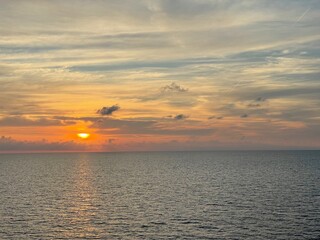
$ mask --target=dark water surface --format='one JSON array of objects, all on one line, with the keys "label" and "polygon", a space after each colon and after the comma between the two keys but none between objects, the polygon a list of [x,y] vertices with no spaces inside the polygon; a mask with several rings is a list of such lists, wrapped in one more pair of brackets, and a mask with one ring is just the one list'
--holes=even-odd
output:
[{"label": "dark water surface", "polygon": [[264,152],[183,152],[147,153],[86,153],[52,154],[0,154],[0,239],[224,239],[320,239],[320,151],[266,151]]}]

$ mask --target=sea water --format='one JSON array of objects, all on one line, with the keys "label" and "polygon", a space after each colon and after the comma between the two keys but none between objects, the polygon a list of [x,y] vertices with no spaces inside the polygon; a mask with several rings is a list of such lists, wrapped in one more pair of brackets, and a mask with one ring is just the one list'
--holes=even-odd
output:
[{"label": "sea water", "polygon": [[233,151],[229,152],[160,152],[138,153],[68,153],[4,154],[0,155],[0,239],[224,239],[320,239],[320,151]]}]

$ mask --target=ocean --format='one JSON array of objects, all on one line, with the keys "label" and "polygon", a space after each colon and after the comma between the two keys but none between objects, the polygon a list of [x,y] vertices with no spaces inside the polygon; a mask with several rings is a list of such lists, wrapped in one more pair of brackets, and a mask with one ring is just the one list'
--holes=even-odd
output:
[{"label": "ocean", "polygon": [[48,153],[26,154],[0,154],[0,239],[167,239],[320,239],[320,151],[238,151],[218,152],[157,152],[135,153]]}]

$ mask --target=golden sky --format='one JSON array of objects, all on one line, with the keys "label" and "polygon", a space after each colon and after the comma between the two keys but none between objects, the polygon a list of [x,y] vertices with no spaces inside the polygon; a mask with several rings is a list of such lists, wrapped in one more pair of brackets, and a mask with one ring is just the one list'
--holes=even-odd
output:
[{"label": "golden sky", "polygon": [[[320,2],[316,0],[251,1],[187,0],[128,0],[86,1],[82,0],[56,1],[33,0],[29,1],[0,1],[0,152],[39,151],[137,151],[160,150],[214,150],[237,149],[319,149],[320,145],[320,34]],[[78,133],[89,133],[90,137],[80,138]]]}]

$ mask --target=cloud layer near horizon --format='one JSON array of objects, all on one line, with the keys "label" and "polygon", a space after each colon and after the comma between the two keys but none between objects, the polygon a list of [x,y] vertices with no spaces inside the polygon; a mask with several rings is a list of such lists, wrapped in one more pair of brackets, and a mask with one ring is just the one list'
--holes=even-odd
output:
[{"label": "cloud layer near horizon", "polygon": [[[252,1],[216,0],[160,0],[90,1],[86,0],[54,1],[10,1],[2,0],[0,12],[0,82],[1,86],[0,105],[0,134],[22,142],[32,150],[44,150],[47,145],[40,145],[44,137],[51,143],[74,141],[75,144],[85,144],[90,151],[90,146],[101,146],[101,150],[127,149],[140,149],[137,145],[159,150],[175,148],[202,149],[203,145],[207,149],[272,148],[319,148],[320,93],[320,2],[315,0]],[[80,131],[89,131],[96,136],[84,143],[70,137]],[[98,117],[97,109],[103,110]],[[108,139],[115,139],[110,145]]]}]

